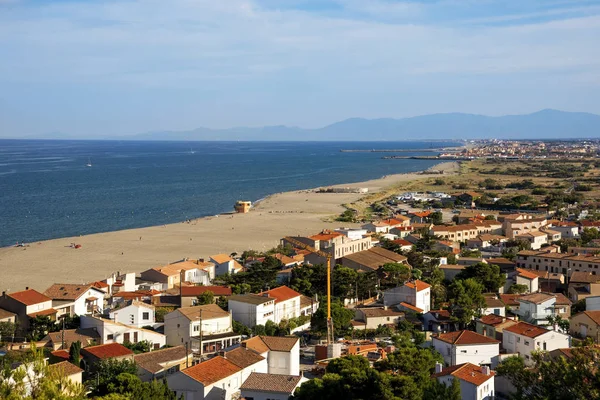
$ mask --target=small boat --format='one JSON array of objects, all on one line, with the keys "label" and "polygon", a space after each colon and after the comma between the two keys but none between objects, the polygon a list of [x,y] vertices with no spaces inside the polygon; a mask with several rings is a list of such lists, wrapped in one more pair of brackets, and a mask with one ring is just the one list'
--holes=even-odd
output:
[{"label": "small boat", "polygon": [[89,157],[88,160],[88,164],[87,162],[86,167],[92,167],[91,159]]}]

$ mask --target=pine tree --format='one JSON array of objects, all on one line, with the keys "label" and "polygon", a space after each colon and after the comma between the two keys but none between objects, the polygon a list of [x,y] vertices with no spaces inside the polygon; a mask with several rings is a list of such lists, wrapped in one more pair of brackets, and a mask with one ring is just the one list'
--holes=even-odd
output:
[{"label": "pine tree", "polygon": [[72,343],[69,352],[69,361],[73,364],[79,367],[80,366],[80,362],[81,342],[77,341]]}]

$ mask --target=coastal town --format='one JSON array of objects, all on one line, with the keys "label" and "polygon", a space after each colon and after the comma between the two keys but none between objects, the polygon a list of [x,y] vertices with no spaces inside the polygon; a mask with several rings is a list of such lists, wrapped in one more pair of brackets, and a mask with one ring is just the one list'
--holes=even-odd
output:
[{"label": "coastal town", "polygon": [[[600,396],[599,385],[585,383],[598,378],[600,327],[600,213],[598,199],[600,170],[594,147],[582,141],[578,155],[550,163],[532,154],[560,154],[561,145],[489,143],[467,154],[504,154],[508,160],[482,159],[461,162],[453,171],[418,175],[392,186],[314,189],[310,196],[331,196],[353,196],[338,215],[330,216],[321,228],[300,236],[292,225],[282,227],[287,231],[266,249],[237,249],[200,255],[192,250],[164,263],[103,273],[84,283],[74,283],[75,277],[56,274],[53,282],[36,280],[17,290],[5,290],[0,297],[0,360],[11,372],[0,377],[0,398],[14,399],[34,394],[40,398],[155,399],[312,399],[316,398],[433,399],[554,398],[592,399]],[[233,219],[266,211],[247,200],[235,203]],[[74,242],[60,250],[67,254],[85,254],[86,246]],[[530,157],[519,157],[528,148]]]}]

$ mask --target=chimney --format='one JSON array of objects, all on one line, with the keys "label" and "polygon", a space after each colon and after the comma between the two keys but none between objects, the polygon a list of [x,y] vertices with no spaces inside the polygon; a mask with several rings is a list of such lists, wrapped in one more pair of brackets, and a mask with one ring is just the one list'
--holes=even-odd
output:
[{"label": "chimney", "polygon": [[441,373],[443,368],[443,365],[441,363],[437,362],[436,361],[435,368],[435,373]]},{"label": "chimney", "polygon": [[488,366],[483,366],[482,369],[482,371],[484,375],[489,376],[490,374],[490,367]]},{"label": "chimney", "polygon": [[199,258],[198,261],[202,263],[206,262],[205,261],[205,259],[203,258]]},{"label": "chimney", "polygon": [[29,287],[27,286],[26,285],[25,290],[29,290]]}]

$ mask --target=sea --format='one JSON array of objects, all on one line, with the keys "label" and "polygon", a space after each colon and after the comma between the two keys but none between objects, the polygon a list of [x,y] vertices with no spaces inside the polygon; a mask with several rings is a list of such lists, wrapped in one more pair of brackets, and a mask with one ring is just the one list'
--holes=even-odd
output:
[{"label": "sea", "polygon": [[419,171],[437,164],[436,160],[386,159],[381,158],[396,153],[360,152],[343,152],[339,150],[406,149],[411,151],[399,155],[433,155],[419,150],[435,147],[461,146],[456,142],[261,142],[205,142],[50,140],[0,140],[0,247],[50,239],[172,223],[231,211],[236,200],[256,201],[274,193],[369,180],[391,174]]}]

